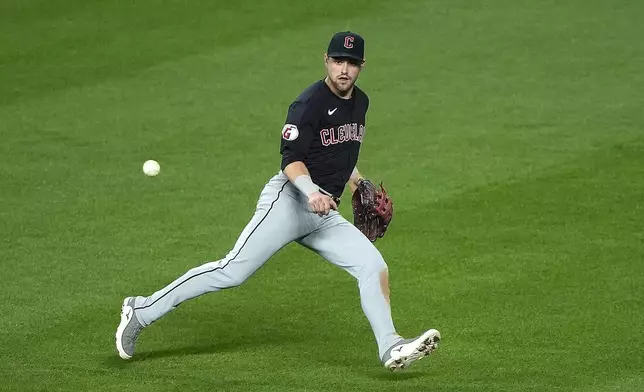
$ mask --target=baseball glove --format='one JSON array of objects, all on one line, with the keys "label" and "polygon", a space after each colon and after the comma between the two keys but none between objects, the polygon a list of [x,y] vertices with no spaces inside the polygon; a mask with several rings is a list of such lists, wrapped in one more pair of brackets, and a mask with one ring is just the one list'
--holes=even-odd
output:
[{"label": "baseball glove", "polygon": [[372,243],[379,238],[383,237],[392,218],[393,214],[393,204],[381,182],[379,190],[370,180],[361,179],[358,183],[357,188],[353,194],[352,200],[352,204],[354,216],[354,224]]}]

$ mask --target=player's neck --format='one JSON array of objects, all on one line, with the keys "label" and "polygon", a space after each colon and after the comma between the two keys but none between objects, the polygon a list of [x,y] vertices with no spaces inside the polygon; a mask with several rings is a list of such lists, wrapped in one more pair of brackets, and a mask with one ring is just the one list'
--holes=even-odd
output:
[{"label": "player's neck", "polygon": [[343,94],[338,90],[335,87],[331,82],[328,76],[324,78],[324,82],[335,95],[342,99],[349,100],[352,96],[352,95],[354,87],[353,85],[347,92]]}]

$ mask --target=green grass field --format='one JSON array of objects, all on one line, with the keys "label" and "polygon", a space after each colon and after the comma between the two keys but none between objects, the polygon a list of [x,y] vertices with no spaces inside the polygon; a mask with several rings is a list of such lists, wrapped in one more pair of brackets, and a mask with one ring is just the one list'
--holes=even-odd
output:
[{"label": "green grass field", "polygon": [[[0,391],[644,391],[644,2],[637,0],[439,0],[289,2],[284,0],[192,1],[0,0]],[[429,328],[440,328],[444,340],[439,350],[404,373],[393,374],[381,369],[370,328],[360,308],[356,285],[349,275],[296,245],[287,246],[242,287],[189,301],[142,333],[136,359],[128,363],[117,357],[113,342],[123,296],[148,295],[198,264],[224,256],[253,212],[261,187],[279,168],[279,139],[288,104],[309,84],[323,76],[322,57],[331,34],[347,28],[366,37],[367,66],[358,84],[372,97],[359,169],[369,178],[384,181],[396,204],[396,215],[387,236],[376,244],[390,266],[393,314],[399,332],[409,337]],[[162,163],[162,175],[146,179],[140,165],[150,157]],[[346,199],[341,212],[351,217]]]}]

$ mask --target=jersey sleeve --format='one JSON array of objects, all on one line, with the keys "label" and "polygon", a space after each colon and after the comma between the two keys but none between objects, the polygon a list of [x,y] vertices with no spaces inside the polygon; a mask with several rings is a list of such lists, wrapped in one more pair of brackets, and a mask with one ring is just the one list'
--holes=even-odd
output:
[{"label": "jersey sleeve", "polygon": [[282,155],[281,169],[283,170],[286,166],[293,162],[300,161],[304,161],[314,137],[315,121],[309,110],[310,106],[304,102],[294,102],[289,108],[285,124],[282,130],[280,151]]}]

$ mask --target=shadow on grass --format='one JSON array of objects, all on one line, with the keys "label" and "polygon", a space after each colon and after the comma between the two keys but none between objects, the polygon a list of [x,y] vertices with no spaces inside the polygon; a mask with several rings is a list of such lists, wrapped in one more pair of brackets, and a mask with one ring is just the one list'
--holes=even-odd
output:
[{"label": "shadow on grass", "polygon": [[271,345],[278,345],[288,341],[289,343],[300,339],[295,339],[284,336],[278,336],[272,335],[270,343],[265,340],[266,333],[258,332],[257,336],[245,336],[241,338],[233,335],[229,336],[229,340],[225,342],[216,342],[188,345],[188,346],[157,350],[152,350],[136,352],[135,356],[129,360],[124,360],[120,358],[116,352],[105,359],[104,364],[121,368],[126,367],[128,363],[172,357],[180,357],[211,354],[222,353],[237,351],[242,352],[246,349],[253,349],[260,346]]},{"label": "shadow on grass", "polygon": [[408,372],[410,371],[402,372],[396,372],[396,373],[385,370],[379,370],[377,371],[364,372],[368,377],[374,379],[381,381],[396,382],[403,380],[407,380],[420,378],[429,376],[431,374],[420,371],[416,371]]},{"label": "shadow on grass", "polygon": [[[165,333],[166,339],[170,339],[167,349],[162,347],[157,350],[147,348],[136,352],[135,356],[130,360],[122,360],[115,351],[102,361],[108,366],[113,366],[119,368],[125,368],[130,363],[174,357],[180,357],[255,350],[259,347],[274,346],[285,346],[292,343],[312,341],[316,339],[316,332],[308,330],[302,325],[290,325],[287,318],[277,318],[269,325],[264,322],[264,318],[269,316],[261,316],[261,312],[256,312],[251,316],[247,317],[244,321],[236,324],[234,328],[230,328],[230,323],[225,319],[209,320],[211,322],[200,322],[189,327],[174,325],[168,325]],[[157,337],[152,338],[158,342],[163,340]],[[226,331],[226,333],[217,333],[213,331]],[[145,330],[141,335],[145,339]],[[206,316],[202,320],[208,320]],[[197,320],[199,315],[194,316]],[[113,339],[111,341],[113,348]]]},{"label": "shadow on grass", "polygon": [[[131,360],[134,361],[142,361],[156,359],[160,358],[192,356],[197,355],[212,354],[237,350],[243,350],[243,345],[235,344],[222,345],[218,344],[205,344],[203,345],[197,345],[160,350],[146,351],[139,353]],[[254,346],[251,342],[250,346]]]},{"label": "shadow on grass", "polygon": [[[131,361],[140,361],[171,357],[177,357],[232,352],[242,352],[248,349],[254,349],[261,346],[279,345],[299,340],[299,339],[283,335],[276,335],[273,329],[267,329],[266,331],[258,330],[256,335],[235,336],[235,334],[229,335],[227,341],[199,344],[183,347],[150,351],[144,351],[136,354]],[[266,336],[271,336],[270,341],[266,341]]]}]

